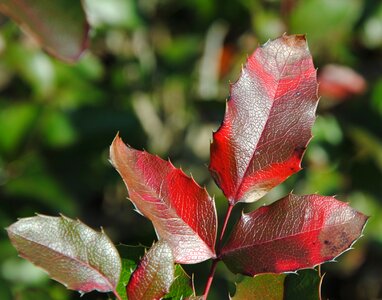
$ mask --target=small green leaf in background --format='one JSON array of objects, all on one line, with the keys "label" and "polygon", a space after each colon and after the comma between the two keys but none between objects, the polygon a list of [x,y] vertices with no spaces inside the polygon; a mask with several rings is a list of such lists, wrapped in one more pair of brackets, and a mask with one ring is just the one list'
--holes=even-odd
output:
[{"label": "small green leaf in background", "polygon": [[58,58],[68,62],[75,62],[80,56],[87,46],[88,42],[88,31],[89,27],[80,1],[73,1],[61,0],[57,1],[43,0],[37,0],[33,1],[29,0],[0,0],[0,11],[9,16],[35,38],[49,53]]},{"label": "small green leaf in background", "polygon": [[181,265],[177,264],[175,267],[175,279],[170,288],[170,292],[163,298],[166,299],[183,299],[190,296],[193,296],[194,292],[192,286],[192,281],[191,279],[181,266]]},{"label": "small green leaf in background", "polygon": [[38,117],[38,106],[30,103],[19,103],[17,104],[2,106],[0,112],[0,127],[2,132],[0,142],[0,154],[9,154],[17,152],[18,148],[24,143],[26,138],[28,134],[31,130]]},{"label": "small green leaf in background", "polygon": [[236,292],[232,299],[233,300],[245,300],[249,299],[258,300],[264,299],[271,300],[283,300],[284,288],[284,281],[287,274],[263,274],[252,277],[245,277],[241,282],[237,284],[236,288]]},{"label": "small green leaf in background", "polygon": [[118,253],[116,249],[104,232],[99,232],[95,231],[79,221],[73,220],[64,216],[58,217],[53,217],[38,215],[34,217],[21,219],[7,228],[8,235],[12,243],[19,253],[21,257],[27,259],[48,272],[50,277],[65,285],[68,288],[84,293],[96,290],[103,292],[115,291],[120,276],[121,268],[121,261]]},{"label": "small green leaf in background", "polygon": [[164,240],[160,240],[150,248],[150,249],[145,255],[132,275],[126,290],[127,290],[128,299],[133,300],[137,299],[142,300],[146,300],[159,299],[168,293],[174,280],[174,258],[170,246]]}]

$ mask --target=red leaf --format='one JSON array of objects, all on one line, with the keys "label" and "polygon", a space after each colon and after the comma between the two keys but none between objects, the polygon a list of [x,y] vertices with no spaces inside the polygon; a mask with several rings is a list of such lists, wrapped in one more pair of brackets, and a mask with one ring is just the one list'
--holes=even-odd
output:
[{"label": "red leaf", "polygon": [[352,69],[348,67],[340,65],[329,64],[324,67],[319,74],[319,91],[320,95],[328,97],[332,99],[343,100],[350,96],[354,95],[361,94],[366,90],[367,85],[365,79],[359,74]]},{"label": "red leaf", "polygon": [[334,198],[316,195],[299,196],[295,195],[290,195],[269,206],[266,206],[248,214],[243,214],[222,250],[222,259],[233,272],[251,275],[272,272],[277,273],[312,267],[333,259],[349,248],[360,235],[366,221],[367,217],[351,208],[349,205]]},{"label": "red leaf", "polygon": [[122,177],[129,192],[130,199],[141,213],[152,221],[158,235],[169,243],[174,255],[175,261],[179,263],[197,263],[215,257],[214,247],[216,238],[217,222],[216,211],[214,201],[208,194],[206,190],[202,188],[191,178],[187,176],[180,170],[175,168],[172,164],[146,152],[133,149],[125,145],[118,135],[111,144],[110,153],[111,161]]},{"label": "red leaf", "polygon": [[69,3],[65,0],[57,0],[53,1],[41,0],[2,0],[0,3],[0,11],[9,16],[31,35],[32,35],[39,44],[44,47],[47,52],[56,57],[64,61],[73,63],[77,61],[88,45],[89,39],[89,26],[80,0]]},{"label": "red leaf", "polygon": [[137,268],[132,275],[130,280],[126,288],[127,295],[129,300],[145,300],[160,299],[169,292],[171,286],[175,279],[174,274],[175,270],[173,256],[170,248],[168,244],[162,240],[153,245],[143,258]]},{"label": "red leaf", "polygon": [[315,112],[318,100],[316,74],[304,35],[284,36],[272,41],[270,41],[255,51],[246,64],[238,81],[231,86],[231,96],[227,103],[224,121],[219,129],[213,136],[213,142],[211,146],[211,160],[209,168],[216,182],[223,191],[231,204],[256,201],[271,189],[282,182],[288,177],[301,169],[300,164],[305,149],[311,137],[311,128],[315,119]]}]

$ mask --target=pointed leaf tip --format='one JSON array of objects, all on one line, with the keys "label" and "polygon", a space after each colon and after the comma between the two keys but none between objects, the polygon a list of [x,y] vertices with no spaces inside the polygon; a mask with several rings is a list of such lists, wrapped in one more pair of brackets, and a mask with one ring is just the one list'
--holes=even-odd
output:
[{"label": "pointed leaf tip", "polygon": [[41,215],[33,217],[21,219],[7,228],[8,235],[13,245],[22,257],[30,261],[36,265],[46,270],[51,277],[63,284],[70,289],[85,293],[95,290],[102,292],[114,291],[118,282],[121,269],[121,261],[118,252],[112,243],[104,233],[95,231],[81,222],[64,216],[56,217],[52,217]]},{"label": "pointed leaf tip", "polygon": [[165,241],[160,240],[150,248],[150,249],[145,255],[132,275],[130,280],[126,288],[127,294],[129,300],[144,300],[159,299],[169,292],[171,286],[175,278],[174,274],[175,270],[174,265],[174,258],[170,246]]},{"label": "pointed leaf tip", "polygon": [[197,263],[216,256],[214,248],[217,228],[217,216],[214,202],[205,189],[201,188],[193,179],[187,176],[180,170],[175,168],[171,163],[149,153],[136,150],[125,145],[120,138],[116,136],[110,148],[110,160],[123,179],[129,193],[129,197],[139,211],[146,217],[151,220],[160,238],[168,242],[173,252],[176,263]]},{"label": "pointed leaf tip", "polygon": [[244,215],[235,226],[226,244],[222,250],[222,259],[233,272],[251,275],[270,272],[275,273],[294,271],[299,269],[310,268],[327,261],[331,260],[346,251],[360,236],[368,217],[353,209],[345,203],[330,197],[316,195],[298,196],[293,194],[288,196],[268,206],[264,206],[253,212]]},{"label": "pointed leaf tip", "polygon": [[284,35],[278,39],[268,42],[256,50],[248,60],[238,81],[231,86],[230,98],[226,105],[226,110],[223,122],[217,132],[213,133],[213,141],[210,147],[211,151],[210,171],[217,184],[223,191],[231,204],[239,202],[252,202],[259,199],[270,190],[301,169],[300,164],[307,145],[311,138],[311,128],[314,122],[316,107],[318,102],[316,72],[307,45],[304,35]]}]

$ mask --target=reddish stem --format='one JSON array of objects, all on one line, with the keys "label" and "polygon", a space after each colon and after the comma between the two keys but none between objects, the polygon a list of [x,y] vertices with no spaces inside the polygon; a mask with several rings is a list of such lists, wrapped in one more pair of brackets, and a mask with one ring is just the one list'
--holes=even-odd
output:
[{"label": "reddish stem", "polygon": [[227,227],[228,221],[229,219],[234,205],[230,204],[229,204],[227,209],[220,236],[217,244],[216,249],[217,258],[212,261],[212,263],[210,271],[205,288],[203,295],[203,299],[206,300],[208,296],[209,292],[215,273],[217,265],[217,264],[220,260],[220,253],[222,245],[222,241]]},{"label": "reddish stem", "polygon": [[217,248],[217,255],[219,258],[220,254],[222,243],[223,238],[225,233],[229,218],[230,218],[231,213],[234,206],[235,205],[229,204],[227,209],[223,225],[220,236],[218,241]]},{"label": "reddish stem", "polygon": [[219,261],[218,257],[217,259],[212,260],[212,263],[210,271],[206,284],[205,289],[203,295],[203,299],[206,300],[212,283],[214,276],[216,270],[217,264]]}]

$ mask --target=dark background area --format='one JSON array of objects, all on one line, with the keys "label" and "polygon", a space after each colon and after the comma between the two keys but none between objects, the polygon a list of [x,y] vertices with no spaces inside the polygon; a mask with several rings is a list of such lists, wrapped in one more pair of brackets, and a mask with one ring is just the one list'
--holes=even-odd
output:
[{"label": "dark background area", "polygon": [[[86,0],[85,4],[92,29],[90,48],[76,64],[69,65],[47,55],[9,19],[0,15],[0,227],[5,228],[21,217],[33,216],[35,212],[52,215],[60,213],[80,220],[94,228],[102,226],[115,243],[151,245],[156,238],[151,223],[134,211],[123,183],[108,161],[108,148],[117,132],[129,145],[168,158],[206,188],[215,197],[220,220],[227,202],[208,174],[209,148],[212,132],[217,129],[224,115],[225,101],[229,93],[229,83],[236,80],[247,57],[261,44],[284,33],[306,33],[310,48],[320,76],[322,97],[314,130],[314,137],[303,160],[303,170],[272,191],[256,205],[239,205],[236,214],[276,200],[288,193],[334,195],[371,217],[362,238],[354,245],[355,249],[340,256],[337,262],[323,265],[325,273],[323,288],[325,299],[382,299],[382,2],[369,0],[270,0],[266,1],[146,0]],[[29,263],[18,258],[3,229],[0,233],[0,299],[79,299],[79,294],[68,291]],[[209,299],[226,299],[228,290],[233,294],[235,277],[220,263]],[[209,261],[185,269],[195,274],[196,291],[201,293],[208,273]],[[91,293],[81,299],[107,299],[106,295]]]}]

